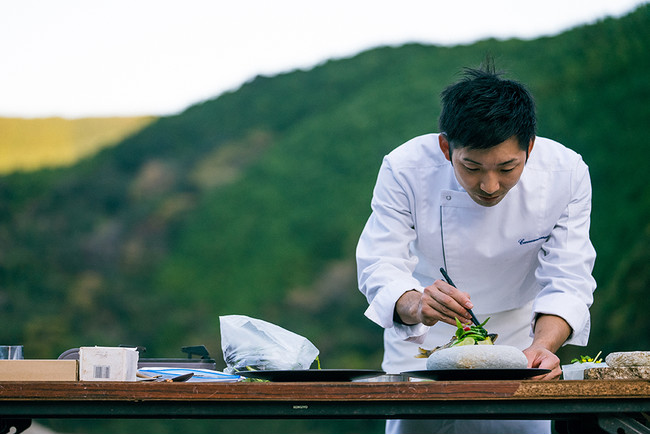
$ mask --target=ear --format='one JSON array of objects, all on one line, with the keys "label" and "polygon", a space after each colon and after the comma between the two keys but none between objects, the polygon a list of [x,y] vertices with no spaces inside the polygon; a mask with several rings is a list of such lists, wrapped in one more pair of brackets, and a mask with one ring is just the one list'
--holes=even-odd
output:
[{"label": "ear", "polygon": [[438,137],[439,142],[439,146],[441,150],[445,156],[447,160],[451,162],[451,160],[450,145],[446,135],[444,133],[440,133]]},{"label": "ear", "polygon": [[526,162],[528,159],[533,149],[535,138],[534,136],[530,139],[526,155]]},{"label": "ear", "polygon": [[528,150],[528,156],[532,152],[534,144],[535,138],[534,136],[533,138],[531,138],[529,143]]}]

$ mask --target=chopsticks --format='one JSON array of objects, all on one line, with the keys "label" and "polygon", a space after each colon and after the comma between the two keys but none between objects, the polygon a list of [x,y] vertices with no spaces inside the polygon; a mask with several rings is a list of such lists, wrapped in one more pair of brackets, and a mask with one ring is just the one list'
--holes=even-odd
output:
[{"label": "chopsticks", "polygon": [[[456,287],[444,268],[442,267],[441,266],[440,271],[447,282],[449,284],[454,287]],[[471,317],[472,322],[477,326],[480,326],[480,323],[474,314],[471,309],[466,308]]]}]

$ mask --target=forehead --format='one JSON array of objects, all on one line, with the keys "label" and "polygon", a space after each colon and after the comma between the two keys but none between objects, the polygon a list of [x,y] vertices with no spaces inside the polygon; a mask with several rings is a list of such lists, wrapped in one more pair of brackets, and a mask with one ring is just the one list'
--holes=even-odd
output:
[{"label": "forehead", "polygon": [[465,147],[454,149],[454,157],[459,160],[484,165],[497,165],[517,161],[525,157],[526,152],[520,149],[518,140],[511,138],[491,148],[483,149]]}]

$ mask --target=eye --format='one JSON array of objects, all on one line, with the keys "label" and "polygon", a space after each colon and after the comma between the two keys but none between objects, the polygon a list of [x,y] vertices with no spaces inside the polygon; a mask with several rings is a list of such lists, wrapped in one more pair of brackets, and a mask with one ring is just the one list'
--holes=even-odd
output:
[{"label": "eye", "polygon": [[475,172],[479,171],[479,168],[475,168],[464,166],[465,170],[469,172]]},{"label": "eye", "polygon": [[501,169],[501,172],[504,173],[508,173],[512,172],[515,168],[513,167],[514,168]]}]

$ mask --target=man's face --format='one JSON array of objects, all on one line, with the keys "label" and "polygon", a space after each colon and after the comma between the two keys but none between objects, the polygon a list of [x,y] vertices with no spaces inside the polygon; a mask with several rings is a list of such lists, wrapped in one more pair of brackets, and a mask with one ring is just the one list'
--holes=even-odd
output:
[{"label": "man's face", "polygon": [[[518,141],[514,136],[499,144],[488,149],[473,149],[468,147],[456,148],[451,153],[451,160],[448,140],[444,135],[440,135],[440,147],[447,158],[452,163],[456,177],[459,183],[468,193],[471,198],[479,205],[489,207],[496,205],[504,198],[508,191],[516,185],[523,171],[527,156],[526,151],[520,149]],[[534,139],[529,142],[528,155],[532,151]]]}]

